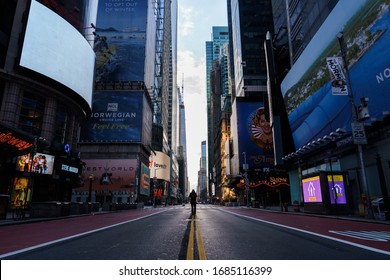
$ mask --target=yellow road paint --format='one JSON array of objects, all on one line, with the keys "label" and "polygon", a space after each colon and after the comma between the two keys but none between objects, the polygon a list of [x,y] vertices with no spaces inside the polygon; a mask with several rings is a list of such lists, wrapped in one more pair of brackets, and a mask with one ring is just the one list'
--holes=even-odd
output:
[{"label": "yellow road paint", "polygon": [[197,235],[197,241],[199,256],[200,260],[206,260],[206,254],[204,249],[202,240],[199,227],[199,226],[198,222],[196,225]]},{"label": "yellow road paint", "polygon": [[187,250],[187,255],[186,259],[189,260],[193,260],[194,258],[194,221],[192,218],[190,230],[189,239]]},{"label": "yellow road paint", "polygon": [[196,220],[192,216],[190,228],[189,239],[187,249],[187,254],[186,259],[189,260],[194,260],[195,256],[194,257],[195,249],[194,251],[195,237],[195,228],[196,230],[196,241],[200,260],[205,260],[207,259],[200,232],[199,225]]}]

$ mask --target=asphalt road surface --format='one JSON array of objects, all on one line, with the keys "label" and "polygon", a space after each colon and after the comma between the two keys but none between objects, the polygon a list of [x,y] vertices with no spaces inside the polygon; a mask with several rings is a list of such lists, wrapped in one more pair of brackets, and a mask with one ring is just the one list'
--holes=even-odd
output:
[{"label": "asphalt road surface", "polygon": [[303,215],[296,215],[289,213],[277,213],[254,209],[218,207],[209,205],[198,205],[196,217],[191,216],[189,205],[172,207],[140,210],[77,217],[17,225],[0,226],[0,259],[36,260],[183,260],[187,259],[214,260],[390,260],[390,225]]}]

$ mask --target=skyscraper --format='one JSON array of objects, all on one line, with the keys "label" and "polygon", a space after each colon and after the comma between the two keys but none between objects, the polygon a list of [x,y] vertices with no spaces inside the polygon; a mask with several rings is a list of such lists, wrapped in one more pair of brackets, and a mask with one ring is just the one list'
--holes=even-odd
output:
[{"label": "skyscraper", "polygon": [[[239,102],[245,102],[245,104],[256,103],[258,107],[264,107],[266,117],[268,120],[267,109],[268,105],[267,90],[267,75],[266,62],[264,48],[264,41],[269,30],[273,34],[273,24],[271,0],[241,1],[243,0],[228,0],[228,17],[229,30],[231,30],[231,52],[234,75],[231,75],[234,79],[235,95],[232,96],[232,111],[231,128],[233,144],[233,151],[231,164],[232,174],[238,174],[243,171],[241,166],[244,164],[243,149],[249,143],[244,143],[245,140],[239,136],[243,123],[239,124],[238,121],[244,117],[240,114],[249,107],[242,107],[239,113]],[[251,166],[250,161],[251,158],[248,153],[247,162]],[[257,165],[257,169],[263,168]],[[265,165],[269,166],[269,162]]]},{"label": "skyscraper", "polygon": [[181,88],[182,90],[178,89],[179,101],[180,106],[179,113],[179,122],[178,126],[179,134],[179,138],[178,142],[179,144],[177,152],[179,165],[179,189],[181,193],[183,201],[184,202],[188,196],[187,193],[188,185],[187,152],[186,130],[186,126],[185,122],[186,118],[186,114],[184,100],[184,81]]},{"label": "skyscraper", "polygon": [[170,200],[169,196],[177,194],[176,187],[178,172],[175,156],[177,141],[177,117],[178,111],[176,77],[176,55],[177,1],[160,0],[137,1],[136,5],[122,9],[114,6],[110,9],[110,3],[100,2],[96,26],[95,50],[97,59],[96,88],[94,93],[92,118],[83,132],[81,147],[87,165],[98,166],[110,175],[113,165],[123,165],[130,169],[130,181],[126,178],[129,189],[110,189],[108,194],[107,187],[98,182],[99,174],[94,174],[93,188],[96,194],[96,199],[101,202],[128,202],[129,198],[148,201],[150,190],[145,191],[140,185],[143,181],[138,179],[142,176],[139,170],[147,170],[151,154],[157,151],[163,152],[162,159],[171,158],[170,164],[166,164],[171,178],[159,177],[162,172],[155,172],[160,186],[167,186],[164,198]]},{"label": "skyscraper", "polygon": [[198,184],[197,190],[198,194],[198,200],[202,202],[206,202],[208,198],[207,181],[207,148],[206,141],[202,141],[201,144],[201,157],[199,160]]},{"label": "skyscraper", "polygon": [[[214,68],[214,72],[213,76],[215,77],[215,71],[218,71],[220,77],[218,77],[218,85],[214,83],[214,86],[221,87],[220,83],[221,83],[220,65],[219,58],[224,55],[223,49],[229,39],[228,26],[214,26],[212,29],[212,41],[207,41],[205,45],[206,47],[206,77],[207,99],[206,97],[207,105],[207,126],[208,124],[207,132],[208,154],[207,152],[208,160],[208,168],[207,166],[209,180],[212,180],[212,174],[215,163],[214,150],[215,133],[217,133],[219,128],[215,127],[215,122],[219,117],[219,113],[215,114],[215,109],[217,109],[220,113],[221,101],[216,104],[216,99],[212,103],[212,98],[221,98],[221,92],[218,90],[219,97],[212,97],[212,92],[211,75]],[[227,78],[225,77],[224,89],[227,90]],[[218,107],[213,109],[214,105]],[[229,94],[226,92],[225,96]]]}]

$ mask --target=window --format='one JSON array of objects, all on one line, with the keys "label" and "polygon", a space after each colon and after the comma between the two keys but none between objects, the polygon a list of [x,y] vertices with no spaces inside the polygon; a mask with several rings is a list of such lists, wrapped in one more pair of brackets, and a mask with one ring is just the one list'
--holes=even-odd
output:
[{"label": "window", "polygon": [[45,100],[43,97],[36,95],[32,93],[24,93],[19,120],[19,128],[26,132],[30,133],[34,135],[39,135],[41,134],[43,118],[45,106]]},{"label": "window", "polygon": [[64,105],[60,104],[57,109],[56,113],[55,130],[54,134],[55,133],[54,137],[57,142],[60,143],[64,143],[67,125],[68,114],[66,109]]}]

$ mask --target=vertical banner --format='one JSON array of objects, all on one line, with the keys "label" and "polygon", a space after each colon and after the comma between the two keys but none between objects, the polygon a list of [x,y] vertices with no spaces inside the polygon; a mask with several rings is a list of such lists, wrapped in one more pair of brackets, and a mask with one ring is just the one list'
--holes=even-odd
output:
[{"label": "vertical banner", "polygon": [[147,15],[147,5],[148,1],[132,0],[100,0],[97,17],[96,32],[99,36],[95,42],[96,62],[96,81],[100,82],[115,81],[144,81],[146,37]]},{"label": "vertical banner", "polygon": [[240,153],[245,152],[246,154],[246,158],[249,169],[252,169],[266,167],[270,167],[274,165],[273,140],[272,130],[270,124],[266,119],[265,113],[264,104],[260,102],[237,102],[237,116],[238,136],[240,140],[239,147]]},{"label": "vertical banner", "polygon": [[145,164],[141,163],[141,170],[140,168],[141,174],[141,179],[140,194],[142,195],[149,196],[150,194],[150,169]]},{"label": "vertical banner", "polygon": [[327,57],[326,62],[327,60],[327,66],[329,70],[331,78],[331,82],[332,94],[335,95],[348,95],[348,93],[346,77],[343,70],[343,61],[341,57]]},{"label": "vertical banner", "polygon": [[343,177],[342,175],[328,175],[327,178],[331,204],[346,204],[347,202],[345,189]]},{"label": "vertical banner", "polygon": [[308,203],[321,202],[322,202],[322,193],[320,180],[320,176],[317,176],[308,178],[302,180],[302,186],[303,190],[304,202]]}]

